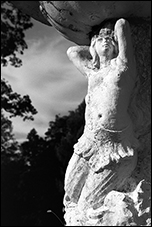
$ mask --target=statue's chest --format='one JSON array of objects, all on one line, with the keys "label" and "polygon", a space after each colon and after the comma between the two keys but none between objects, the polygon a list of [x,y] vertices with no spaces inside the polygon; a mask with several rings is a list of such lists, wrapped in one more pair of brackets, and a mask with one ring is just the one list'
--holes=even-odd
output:
[{"label": "statue's chest", "polygon": [[110,89],[112,87],[119,86],[120,81],[122,80],[121,77],[122,75],[120,74],[122,73],[117,70],[106,69],[96,73],[94,73],[89,77],[88,86],[89,90],[93,91],[95,89],[104,89],[102,88]]},{"label": "statue's chest", "polygon": [[92,75],[91,75],[88,82],[88,88],[92,90],[92,89],[102,86],[102,85],[104,78],[100,73]]}]

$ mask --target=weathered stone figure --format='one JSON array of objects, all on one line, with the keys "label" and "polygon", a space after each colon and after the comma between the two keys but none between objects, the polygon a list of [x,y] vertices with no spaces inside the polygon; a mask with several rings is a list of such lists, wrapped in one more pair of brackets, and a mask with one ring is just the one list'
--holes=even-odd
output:
[{"label": "weathered stone figure", "polygon": [[[89,219],[89,213],[92,208],[91,215],[95,211],[101,215],[100,209],[103,205],[104,199],[110,191],[115,190],[120,191],[136,166],[138,141],[135,137],[132,126],[132,122],[127,111],[131,94],[135,84],[136,78],[136,65],[134,56],[129,23],[124,19],[119,19],[116,23],[113,31],[109,28],[102,28],[99,33],[92,38],[90,48],[86,46],[78,46],[70,47],[67,52],[69,58],[75,65],[88,79],[88,92],[86,98],[85,126],[83,134],[74,146],[74,153],[70,161],[66,172],[65,181],[65,190],[64,203],[66,212],[65,219],[68,225],[72,225],[72,223],[79,225],[83,225],[83,218],[75,217],[83,214],[85,224]],[[92,220],[97,220],[96,225],[100,224],[99,219],[96,214]],[[92,222],[88,221],[89,226]]]},{"label": "weathered stone figure", "polygon": [[[151,60],[151,1],[10,1],[17,7],[37,20],[43,23],[54,27],[62,36],[80,46],[76,46],[69,48],[68,55],[71,60],[88,80],[88,92],[86,97],[85,126],[83,134],[74,146],[74,153],[68,165],[65,177],[65,194],[64,198],[65,214],[64,216],[67,226],[151,226],[151,161]],[[95,33],[98,35],[93,35],[97,28],[101,31]],[[109,24],[104,22],[110,20]],[[90,36],[92,38],[90,46]],[[126,20],[122,19],[117,18],[126,18]],[[113,24],[117,19],[117,23]]]}]

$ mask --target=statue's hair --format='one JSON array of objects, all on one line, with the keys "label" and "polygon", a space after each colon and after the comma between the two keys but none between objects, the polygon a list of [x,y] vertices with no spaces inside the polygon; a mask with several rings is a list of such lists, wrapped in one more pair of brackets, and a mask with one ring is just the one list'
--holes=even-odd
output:
[{"label": "statue's hair", "polygon": [[113,42],[115,40],[114,33],[115,32],[108,28],[102,28],[99,32],[99,34],[98,35],[94,35],[91,40],[91,42],[95,41],[97,39],[95,38],[102,37],[107,37],[107,36],[113,39]]},{"label": "statue's hair", "polygon": [[108,28],[102,28],[99,32],[99,34],[98,35],[94,35],[91,40],[91,44],[89,49],[91,56],[92,54],[93,62],[92,60],[93,66],[94,68],[98,68],[100,67],[99,64],[99,57],[95,49],[96,38],[97,39],[99,37],[110,37],[112,40],[115,48],[114,55],[115,57],[118,53],[118,50],[115,36],[114,31]]}]

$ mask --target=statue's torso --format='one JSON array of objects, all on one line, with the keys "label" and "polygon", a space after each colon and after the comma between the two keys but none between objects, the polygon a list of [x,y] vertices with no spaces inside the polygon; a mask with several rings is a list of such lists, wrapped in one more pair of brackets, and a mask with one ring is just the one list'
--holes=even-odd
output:
[{"label": "statue's torso", "polygon": [[91,72],[88,76],[88,93],[85,100],[86,102],[86,123],[91,130],[95,130],[98,127],[102,126],[106,128],[113,129],[117,129],[117,127],[122,127],[126,126],[129,122],[129,117],[127,113],[127,109],[129,104],[130,96],[134,83],[129,74],[129,69],[126,67],[113,66],[109,66],[103,69],[96,72]]}]

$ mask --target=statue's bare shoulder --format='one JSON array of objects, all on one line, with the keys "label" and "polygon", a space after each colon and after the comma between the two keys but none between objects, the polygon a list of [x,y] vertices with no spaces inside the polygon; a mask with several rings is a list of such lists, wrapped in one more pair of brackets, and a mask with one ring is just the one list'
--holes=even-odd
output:
[{"label": "statue's bare shoulder", "polygon": [[68,51],[67,49],[67,54],[69,58],[78,69],[83,75],[87,76],[90,70],[91,70],[90,65],[91,65],[91,61],[92,57],[89,51],[89,46],[71,46],[73,47],[69,47]]},{"label": "statue's bare shoulder", "polygon": [[[69,58],[82,74],[86,76],[93,74],[98,71],[102,74],[102,69],[107,63],[112,67],[114,71],[117,68],[121,69],[125,71],[127,67],[131,73],[131,77],[135,77],[136,71],[136,67],[134,54],[132,42],[130,26],[128,21],[122,18],[118,20],[117,21],[114,27],[114,35],[113,39],[112,44],[115,49],[114,53],[105,57],[107,58],[104,63],[103,63],[101,58],[102,54],[96,53],[101,50],[102,46],[99,47],[98,43],[97,43],[100,38],[102,35],[99,34],[94,40],[92,38],[91,42],[91,46],[74,46],[70,47],[67,51],[67,54]],[[111,39],[112,41],[112,36]],[[100,59],[99,57],[100,54]]]}]

